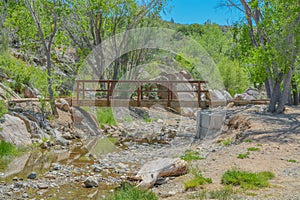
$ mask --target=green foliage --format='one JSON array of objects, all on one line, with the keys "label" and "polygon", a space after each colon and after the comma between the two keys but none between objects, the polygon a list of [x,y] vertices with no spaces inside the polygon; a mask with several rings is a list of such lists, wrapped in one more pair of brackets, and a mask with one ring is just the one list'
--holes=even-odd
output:
[{"label": "green foliage", "polygon": [[0,158],[4,157],[5,156],[16,156],[18,152],[16,147],[13,145],[2,140],[0,142]]},{"label": "green foliage", "polygon": [[253,173],[244,171],[234,170],[228,170],[223,174],[222,179],[222,184],[228,185],[239,186],[244,189],[256,189],[264,187],[268,187],[270,185],[268,181],[269,180],[273,178],[274,178],[274,174],[271,172],[265,172]]},{"label": "green foliage", "polygon": [[194,176],[194,178],[188,181],[186,181],[184,182],[184,186],[186,190],[191,189],[193,189],[197,187],[208,183],[212,183],[212,179],[211,178],[207,178],[203,177],[202,173],[196,169],[194,167],[191,171]]},{"label": "green foliage", "polygon": [[3,116],[3,115],[7,113],[8,111],[8,110],[5,104],[4,100],[0,100],[0,120]]},{"label": "green foliage", "polygon": [[101,126],[105,124],[108,125],[117,125],[117,123],[114,117],[113,111],[112,108],[97,108],[96,113],[97,119],[99,123],[99,126]]},{"label": "green foliage", "polygon": [[249,157],[250,153],[248,152],[244,154],[239,154],[237,157],[237,158],[242,159],[250,158]]},{"label": "green foliage", "polygon": [[235,192],[232,187],[233,186],[226,186],[219,190],[205,191],[207,190],[202,191],[199,193],[195,194],[190,197],[192,199],[205,200],[210,199],[227,200],[228,200],[232,199]]},{"label": "green foliage", "polygon": [[118,189],[111,195],[104,199],[109,200],[157,200],[159,199],[153,192],[138,188],[127,183],[125,183],[120,187],[122,188]]},{"label": "green foliage", "polygon": [[260,148],[255,147],[251,147],[246,150],[250,151],[260,151]]},{"label": "green foliage", "polygon": [[243,65],[242,65],[237,61],[229,59],[225,57],[220,59],[220,60],[217,64],[218,68],[223,79],[224,86],[227,91],[232,95],[236,94],[237,93],[241,93],[245,91],[250,85],[248,74]]},{"label": "green foliage", "polygon": [[230,137],[229,139],[223,140],[220,142],[225,146],[227,146],[231,144],[231,142]]},{"label": "green foliage", "polygon": [[204,159],[198,154],[201,154],[197,151],[187,150],[184,155],[180,157],[181,159],[186,161],[199,160]]},{"label": "green foliage", "polygon": [[294,163],[298,162],[297,161],[293,159],[289,159],[288,162]]},{"label": "green foliage", "polygon": [[10,86],[17,91],[21,92],[24,88],[23,87],[24,83],[26,85],[32,86],[38,89],[42,92],[47,92],[47,76],[46,72],[38,68],[36,68],[32,66],[27,66],[23,61],[12,56],[8,54],[1,54],[0,57],[0,69],[11,78],[15,81]]},{"label": "green foliage", "polygon": [[249,139],[242,141],[246,143],[251,143],[253,141]]},{"label": "green foliage", "polygon": [[[232,58],[232,49],[234,49],[233,32],[232,28],[218,26],[217,24],[211,24],[209,22],[203,25],[182,25],[177,28],[177,30],[185,35],[189,36],[196,40],[208,53],[212,57],[216,64],[223,80],[224,85],[226,90],[232,95],[243,92],[250,84],[248,73],[243,65],[241,65],[239,61]],[[193,67],[191,63],[178,58],[178,55],[176,61],[179,61],[183,68],[187,69],[194,77],[200,77],[196,72],[196,70],[192,71]]]},{"label": "green foliage", "polygon": [[246,1],[242,6],[248,9],[245,19],[238,24],[235,28],[234,38],[236,39],[236,56],[245,66],[249,73],[251,81],[254,85],[259,84],[261,87],[263,83],[268,83],[267,92],[271,97],[269,108],[270,112],[282,113],[284,105],[288,100],[289,94],[291,93],[290,84],[292,80],[292,76],[298,73],[294,70],[299,66],[296,65],[300,50],[300,40],[299,33],[300,29],[299,12],[300,9],[298,0],[291,0],[287,5],[285,1],[277,0],[273,0],[271,1],[263,0],[261,1]]}]

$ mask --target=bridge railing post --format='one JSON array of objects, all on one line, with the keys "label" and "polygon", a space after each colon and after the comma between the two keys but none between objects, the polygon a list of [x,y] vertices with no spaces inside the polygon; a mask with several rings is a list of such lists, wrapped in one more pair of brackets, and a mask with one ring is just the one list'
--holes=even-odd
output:
[{"label": "bridge railing post", "polygon": [[110,82],[108,79],[107,84],[107,105],[109,108],[110,104]]},{"label": "bridge railing post", "polygon": [[84,101],[85,97],[85,82],[82,82],[82,98]]},{"label": "bridge railing post", "polygon": [[80,96],[79,92],[80,93],[79,89],[79,85],[80,81],[78,80],[76,80],[76,104],[75,102],[76,105],[79,104],[79,94]]},{"label": "bridge railing post", "polygon": [[137,105],[139,108],[141,104],[141,84],[139,80],[138,83],[138,91],[137,89],[138,94]]},{"label": "bridge railing post", "polygon": [[198,84],[197,88],[198,86],[198,92],[197,90],[198,94],[198,106],[201,107],[201,81],[198,80]]},{"label": "bridge railing post", "polygon": [[167,90],[168,94],[167,97],[168,95],[167,106],[170,107],[170,101],[171,97],[170,90],[170,82],[168,82],[167,86]]}]

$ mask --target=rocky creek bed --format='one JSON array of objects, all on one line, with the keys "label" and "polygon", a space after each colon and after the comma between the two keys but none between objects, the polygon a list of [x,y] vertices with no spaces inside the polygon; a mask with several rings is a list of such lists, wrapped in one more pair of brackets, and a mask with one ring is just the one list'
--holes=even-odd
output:
[{"label": "rocky creek bed", "polygon": [[[186,191],[183,182],[191,178],[191,174],[176,177],[172,176],[158,179],[152,190],[159,195],[161,199],[189,199],[203,190],[214,190],[222,188],[221,177],[226,170],[236,168],[252,171],[272,171],[275,175],[275,179],[271,181],[271,186],[265,189],[251,192],[252,196],[246,193],[235,194],[234,199],[299,199],[300,155],[299,116],[300,108],[288,108],[285,115],[273,115],[266,113],[264,106],[246,106],[242,107],[228,107],[226,121],[221,135],[211,140],[195,140],[196,122],[195,117],[183,117],[174,113],[146,110],[154,120],[147,122],[138,117],[131,121],[127,120],[120,121],[118,126],[104,126],[98,136],[87,137],[77,131],[73,132],[68,129],[69,113],[60,112],[62,118],[58,120],[60,126],[56,135],[60,135],[69,142],[56,143],[56,140],[42,143],[43,150],[39,147],[16,158],[5,168],[1,168],[0,199],[103,199],[124,181],[132,180],[145,163],[161,158],[180,158],[186,150],[198,151],[203,159],[198,161],[192,161],[189,165],[195,166],[203,172],[204,176],[212,178],[213,183],[192,191]],[[259,147],[260,151],[251,153],[249,159],[238,159],[237,155],[246,151],[250,147]],[[295,164],[287,161],[291,159],[296,160]],[[230,141],[226,145],[221,141]]]}]

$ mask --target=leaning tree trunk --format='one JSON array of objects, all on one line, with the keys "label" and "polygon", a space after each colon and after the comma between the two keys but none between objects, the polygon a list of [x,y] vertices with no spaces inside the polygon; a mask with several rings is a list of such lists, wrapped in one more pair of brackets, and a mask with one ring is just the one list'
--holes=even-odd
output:
[{"label": "leaning tree trunk", "polygon": [[49,51],[46,52],[47,59],[47,63],[46,64],[47,68],[47,72],[48,78],[47,77],[48,85],[48,90],[50,101],[50,103],[52,114],[53,115],[56,117],[58,116],[58,112],[55,105],[54,93],[52,87],[53,85],[52,80],[51,63],[51,52]]}]

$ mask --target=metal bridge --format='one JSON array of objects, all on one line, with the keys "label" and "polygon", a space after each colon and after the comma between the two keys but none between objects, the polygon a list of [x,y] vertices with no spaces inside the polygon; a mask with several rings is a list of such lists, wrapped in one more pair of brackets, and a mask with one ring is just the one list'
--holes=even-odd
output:
[{"label": "metal bridge", "polygon": [[[76,80],[75,96],[72,99],[72,106],[87,106],[108,107],[112,106],[117,107],[129,106],[136,107],[150,107],[157,104],[163,106],[176,108],[181,107],[196,107],[205,108],[210,105],[208,88],[207,86],[208,82],[199,80],[185,81],[180,80],[172,81],[164,81],[122,80]],[[193,96],[193,98],[186,98],[189,100],[182,100],[179,95]]]}]

